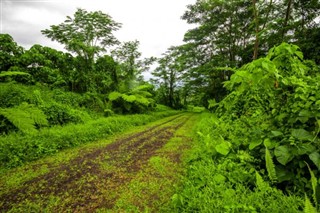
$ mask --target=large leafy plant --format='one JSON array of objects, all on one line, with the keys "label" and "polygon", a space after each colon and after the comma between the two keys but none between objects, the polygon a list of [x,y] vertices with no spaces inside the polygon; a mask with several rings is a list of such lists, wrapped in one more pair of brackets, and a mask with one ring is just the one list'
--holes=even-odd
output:
[{"label": "large leafy plant", "polygon": [[155,102],[152,98],[152,94],[153,86],[149,84],[145,84],[137,87],[126,93],[114,92],[110,93],[108,98],[111,103],[112,107],[112,108],[115,112],[123,114],[134,113],[140,113],[145,112],[149,110],[152,110],[155,106]]},{"label": "large leafy plant", "polygon": [[[293,189],[302,189],[307,186],[312,189],[308,179],[310,175],[306,161],[315,175],[319,175],[320,165],[319,142],[320,118],[320,107],[319,80],[318,67],[312,62],[303,60],[303,55],[297,46],[284,43],[279,46],[272,48],[265,58],[261,58],[243,66],[234,73],[229,81],[225,83],[225,87],[230,91],[229,95],[220,103],[217,111],[223,124],[217,125],[217,140],[232,141],[232,147],[227,150],[237,150],[241,149],[248,150],[258,161],[257,168],[264,169],[272,181],[282,188]],[[221,143],[223,147],[227,147],[226,143]]]}]

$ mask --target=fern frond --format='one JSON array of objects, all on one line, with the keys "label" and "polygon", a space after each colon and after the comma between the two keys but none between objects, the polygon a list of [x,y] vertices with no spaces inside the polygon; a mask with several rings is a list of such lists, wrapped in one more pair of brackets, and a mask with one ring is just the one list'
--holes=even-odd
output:
[{"label": "fern frond", "polygon": [[5,71],[0,73],[0,77],[15,76],[19,76],[26,75],[30,76],[30,74],[25,72],[17,71]]},{"label": "fern frond", "polygon": [[18,110],[14,108],[7,108],[5,109],[0,109],[0,115],[2,115],[4,117],[18,129],[23,132],[25,133],[30,132],[34,132],[35,130],[34,121],[30,118],[29,114],[21,110]]},{"label": "fern frond", "polygon": [[274,162],[273,164],[273,160],[269,150],[268,149],[267,147],[265,150],[265,156],[266,166],[268,174],[269,177],[272,182],[276,182],[277,180],[276,172]]},{"label": "fern frond", "polygon": [[318,205],[317,198],[317,188],[318,182],[316,177],[315,176],[315,175],[311,169],[307,162],[304,163],[306,163],[310,173],[311,177],[311,182],[313,191],[313,195],[312,195],[314,202],[316,206]]},{"label": "fern frond", "polygon": [[136,102],[141,104],[145,106],[148,106],[151,102],[146,98],[142,96],[138,95],[136,95]]},{"label": "fern frond", "polygon": [[16,107],[10,108],[0,108],[0,114],[4,117],[18,129],[23,132],[26,133],[32,133],[36,132],[36,128],[35,125],[44,126],[48,125],[48,122],[45,115],[44,114],[41,110],[33,106],[26,103],[22,103],[22,104]]},{"label": "fern frond", "polygon": [[113,101],[117,99],[122,96],[122,94],[118,92],[111,92],[108,97],[110,101]]},{"label": "fern frond", "polygon": [[150,84],[143,84],[145,85],[141,85],[136,87],[132,90],[133,93],[137,93],[139,91],[144,91],[148,90],[153,89],[154,86]]},{"label": "fern frond", "polygon": [[314,208],[311,202],[307,196],[305,194],[305,200],[304,213],[317,213],[317,211],[315,207]]},{"label": "fern frond", "polygon": [[135,95],[140,95],[146,97],[152,97],[153,96],[150,92],[144,91],[138,91],[134,92],[130,92]]},{"label": "fern frond", "polygon": [[131,103],[135,101],[137,99],[135,95],[130,95],[122,94],[122,96],[121,97],[127,102]]},{"label": "fern frond", "polygon": [[265,190],[269,187],[268,183],[266,183],[258,172],[256,170],[256,185],[257,189],[259,189],[261,191],[267,191]]}]

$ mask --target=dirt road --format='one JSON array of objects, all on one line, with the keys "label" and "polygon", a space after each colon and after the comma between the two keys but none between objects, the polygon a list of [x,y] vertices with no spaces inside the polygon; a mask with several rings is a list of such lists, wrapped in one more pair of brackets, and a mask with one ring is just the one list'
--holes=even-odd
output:
[{"label": "dirt road", "polygon": [[[60,159],[61,163],[52,163],[54,156],[47,163],[45,160],[27,167],[18,169],[8,173],[9,176],[0,178],[0,185],[3,189],[0,193],[0,212],[12,211],[17,212],[94,212],[98,210],[102,212],[135,211],[159,211],[160,206],[169,201],[174,191],[173,185],[178,183],[179,179],[178,174],[182,172],[180,161],[181,154],[190,146],[191,138],[186,136],[196,119],[192,114],[183,114],[164,119],[151,126],[150,125],[144,130],[119,138],[113,142],[104,146],[74,149],[78,154],[64,161]],[[17,179],[17,184],[12,183]]]}]

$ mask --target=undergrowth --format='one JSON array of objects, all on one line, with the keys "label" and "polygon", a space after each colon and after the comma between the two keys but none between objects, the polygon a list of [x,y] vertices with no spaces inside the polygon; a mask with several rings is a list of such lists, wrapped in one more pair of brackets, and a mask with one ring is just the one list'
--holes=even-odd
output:
[{"label": "undergrowth", "polygon": [[281,191],[272,186],[255,167],[256,159],[247,152],[242,150],[234,150],[234,152],[226,157],[222,153],[230,151],[219,146],[219,143],[215,143],[212,139],[214,134],[216,134],[215,128],[215,124],[219,119],[212,114],[207,113],[203,113],[201,119],[197,124],[194,139],[195,142],[191,152],[186,162],[187,172],[182,181],[182,185],[180,189],[172,198],[172,211],[177,212],[285,212],[297,212],[302,211],[304,204],[304,199],[298,196],[292,194],[286,195]]}]

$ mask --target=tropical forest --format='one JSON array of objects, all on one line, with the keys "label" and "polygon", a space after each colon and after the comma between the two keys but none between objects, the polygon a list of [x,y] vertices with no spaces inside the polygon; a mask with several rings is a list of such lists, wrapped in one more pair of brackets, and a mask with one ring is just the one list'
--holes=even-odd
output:
[{"label": "tropical forest", "polygon": [[[62,22],[52,23],[50,27],[41,31],[43,36],[63,46],[63,51],[35,43],[29,48],[24,48],[8,33],[0,33],[0,212],[164,212],[271,213],[320,212],[320,2],[316,0],[196,0],[194,4],[189,4],[180,16],[191,27],[183,36],[183,44],[169,47],[160,57],[143,57],[140,49],[141,41],[120,41],[114,32],[121,30],[122,24],[105,12],[79,8]],[[145,78],[146,73],[151,74],[150,78]]]}]

